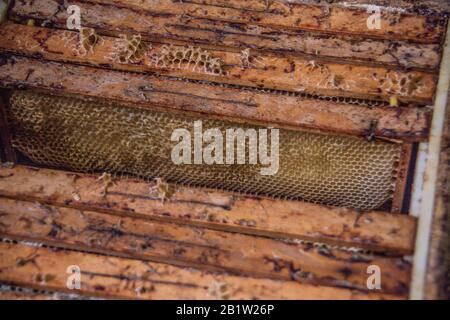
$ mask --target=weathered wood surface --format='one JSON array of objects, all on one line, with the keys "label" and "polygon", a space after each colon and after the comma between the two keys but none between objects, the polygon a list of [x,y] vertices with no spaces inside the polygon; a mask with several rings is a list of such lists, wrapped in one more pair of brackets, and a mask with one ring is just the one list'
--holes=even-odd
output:
[{"label": "weathered wood surface", "polygon": [[162,203],[158,196],[150,192],[151,183],[124,178],[115,180],[115,185],[108,188],[106,197],[102,197],[103,185],[98,180],[98,176],[22,166],[16,166],[12,168],[0,168],[0,196],[86,210],[96,210],[113,214],[185,224],[213,229],[280,238],[300,239],[350,247],[360,247],[392,254],[396,253],[411,254],[413,250],[416,223],[416,219],[407,215],[397,215],[374,211],[361,214],[354,210],[328,207],[309,203],[240,196],[236,194],[196,188],[176,186],[173,194],[170,199]]},{"label": "weathered wood surface", "polygon": [[[423,44],[419,45],[403,41],[366,39],[367,37],[351,37],[343,35],[333,36],[323,33],[312,33],[299,30],[276,29],[269,27],[233,23],[215,20],[190,18],[181,18],[178,23],[166,24],[157,17],[149,16],[138,11],[134,11],[124,8],[119,9],[121,14],[118,18],[116,10],[108,6],[100,7],[87,3],[81,3],[83,14],[83,25],[95,28],[102,32],[139,32],[143,37],[153,39],[157,41],[180,41],[205,45],[226,46],[228,50],[240,51],[246,49],[252,49],[268,51],[285,55],[315,56],[317,58],[333,59],[341,62],[344,58],[354,63],[359,61],[368,64],[388,64],[393,66],[397,65],[410,68],[437,68],[441,54],[439,44]],[[14,9],[12,17],[19,21],[29,16],[41,20],[51,21],[60,28],[66,28],[66,22],[65,9],[56,14],[57,7],[53,4],[49,10],[45,10],[46,6],[39,4],[31,10],[19,13]],[[107,19],[112,13],[119,23]],[[159,19],[159,24],[155,23],[155,19]],[[124,19],[124,15],[131,18]]]},{"label": "weathered wood surface", "polygon": [[389,258],[350,252],[324,247],[316,247],[306,244],[290,244],[273,239],[178,225],[167,223],[69,208],[64,208],[29,202],[0,198],[0,237],[36,242],[84,251],[149,261],[159,262],[217,272],[229,272],[234,274],[279,280],[294,280],[298,282],[363,290],[367,290],[367,266],[378,265],[382,271],[382,292],[402,295],[407,293],[410,279],[411,267],[409,263],[400,258]]},{"label": "weathered wood surface", "polygon": [[445,126],[441,148],[439,170],[439,175],[437,183],[437,189],[435,201],[435,206],[433,219],[427,269],[427,276],[424,297],[428,300],[438,300],[436,299],[446,300],[450,299],[450,95],[449,93],[446,115]]},{"label": "weathered wood surface", "polygon": [[397,176],[396,182],[393,199],[392,203],[391,212],[396,213],[402,213],[407,214],[407,212],[403,212],[403,205],[405,201],[405,196],[407,192],[408,184],[408,177],[411,164],[412,164],[413,144],[404,143],[402,146],[402,152],[400,158],[400,162],[396,170]]},{"label": "weathered wood surface", "polygon": [[245,57],[240,53],[216,50],[200,51],[197,55],[208,55],[210,59],[219,59],[216,67],[209,68],[190,57],[195,54],[191,52],[189,58],[182,58],[187,50],[194,50],[184,46],[169,47],[161,44],[142,43],[142,51],[138,60],[130,60],[124,57],[125,61],[120,61],[120,56],[128,44],[123,38],[102,37],[101,41],[87,50],[82,46],[78,32],[58,30],[12,24],[3,24],[0,29],[0,50],[28,56],[40,55],[47,60],[66,61],[103,66],[130,71],[143,72],[154,72],[171,76],[244,86],[332,96],[347,96],[364,98],[369,97],[387,100],[392,96],[396,96],[401,100],[431,103],[433,97],[436,83],[435,75],[418,71],[398,71],[377,67],[358,66],[333,63],[323,63],[296,57],[290,58],[262,55]]},{"label": "weathered wood surface", "polygon": [[[449,1],[435,0],[395,0],[395,2],[390,0],[335,0],[331,1],[313,0],[277,0],[291,3],[328,6],[339,6],[350,7],[367,6],[368,4],[375,5],[388,9],[394,10],[398,10],[402,9],[417,13],[421,12],[420,9],[424,6],[432,7],[430,9],[440,11],[448,9],[450,5]],[[234,8],[242,8],[242,3],[247,1],[245,0],[191,0],[182,2],[190,3],[205,4],[229,7]],[[250,4],[246,7],[247,9],[265,11],[267,8],[267,0],[253,0],[247,2]]]},{"label": "weathered wood surface", "polygon": [[[383,7],[388,9],[399,10],[406,10],[406,11],[418,14],[425,13],[437,14],[438,13],[444,14],[448,14],[450,9],[450,2],[446,0],[395,0],[395,2],[388,0],[369,0],[371,1],[363,0],[333,0],[332,5],[336,5],[338,6],[342,5],[347,7],[350,6],[367,6],[367,3],[374,5]],[[308,4],[309,3],[317,3],[317,0],[291,0],[291,2]],[[321,4],[325,5],[324,3]]]},{"label": "weathered wood surface", "polygon": [[[115,257],[68,251],[59,251],[43,248],[35,248],[17,244],[10,244],[0,243],[0,281],[47,290],[55,290],[91,296],[98,296],[110,298],[135,299],[246,299],[383,299],[399,299],[405,296],[370,293],[330,287],[321,287],[298,283],[291,281],[280,281],[233,276],[224,274],[213,274],[189,268],[183,268],[162,264]],[[81,290],[67,290],[67,268],[72,265],[80,266],[81,275]]]},{"label": "weathered wood surface", "polygon": [[[421,43],[439,43],[442,38],[446,20],[439,16],[414,14],[388,10],[382,11],[381,29],[368,30],[367,21],[372,13],[368,13],[366,8],[309,5],[289,3],[282,1],[270,1],[264,11],[252,10],[253,1],[240,1],[236,10],[228,5],[222,6],[198,4],[187,1],[174,2],[170,0],[151,0],[147,1],[133,0],[94,0],[90,1],[73,1],[69,4],[79,5],[84,13],[84,21],[89,23],[89,16],[94,16],[99,23],[102,18],[108,17],[108,27],[129,24],[137,25],[142,22],[142,17],[150,17],[151,24],[147,18],[143,27],[161,33],[168,26],[179,24],[191,19],[198,19],[202,27],[202,20],[223,21],[232,22],[240,26],[245,24],[268,27],[280,30],[306,30],[333,33],[339,33],[369,37],[387,39],[409,40]],[[67,18],[65,8],[56,1],[38,0],[31,1],[17,1],[11,13],[16,16],[31,16],[54,20]],[[86,10],[86,5],[90,5],[90,9]]]},{"label": "weathered wood surface", "polygon": [[334,0],[330,3],[319,0],[290,0],[290,2],[295,3],[310,4],[338,6],[351,7],[367,7],[369,4],[379,6],[383,9],[394,10],[419,14],[439,14],[448,15],[450,8],[450,2],[447,0],[395,0],[395,2],[391,0]]},{"label": "weathered wood surface", "polygon": [[[170,25],[165,29],[166,33],[161,33],[160,37],[164,37],[165,42],[197,43],[212,49],[222,46],[231,51],[239,52],[250,48],[255,56],[265,52],[279,56],[297,56],[312,59],[342,63],[361,64],[369,66],[376,66],[399,67],[431,71],[435,70],[439,65],[439,60],[441,53],[439,45],[435,44],[415,44],[407,42],[392,40],[377,40],[360,37],[356,38],[342,35],[336,36],[299,31],[287,31],[280,32],[268,27],[242,25],[238,27],[230,22],[189,19],[184,24]],[[158,41],[158,37],[143,29],[134,31],[140,33],[145,39]],[[100,30],[106,34],[111,34],[125,32],[119,30],[112,32]]]},{"label": "weathered wood surface", "polygon": [[121,72],[73,65],[53,63],[26,58],[0,56],[0,86],[14,88],[29,88],[49,90],[53,92],[115,100],[145,107],[184,112],[223,118],[238,122],[249,122],[266,125],[274,125],[284,128],[297,130],[302,129],[326,131],[363,136],[370,135],[412,141],[422,141],[428,137],[430,110],[423,108],[387,108],[381,107],[365,108],[348,104],[268,93],[264,93],[176,80],[148,75]]}]

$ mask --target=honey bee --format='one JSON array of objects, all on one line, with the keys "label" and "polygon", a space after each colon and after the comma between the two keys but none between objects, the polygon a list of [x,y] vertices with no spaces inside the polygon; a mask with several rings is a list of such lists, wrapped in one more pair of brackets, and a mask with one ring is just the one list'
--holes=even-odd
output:
[{"label": "honey bee", "polygon": [[116,184],[110,173],[104,172],[98,179],[99,182],[100,180],[103,184],[102,191],[101,193],[102,197],[106,197],[109,188]]},{"label": "honey bee", "polygon": [[156,184],[154,186],[150,187],[150,192],[151,194],[155,194],[161,199],[162,203],[163,204],[164,204],[165,200],[169,200],[171,193],[170,187],[168,183],[164,182],[165,181],[161,178],[155,178],[155,180]]}]

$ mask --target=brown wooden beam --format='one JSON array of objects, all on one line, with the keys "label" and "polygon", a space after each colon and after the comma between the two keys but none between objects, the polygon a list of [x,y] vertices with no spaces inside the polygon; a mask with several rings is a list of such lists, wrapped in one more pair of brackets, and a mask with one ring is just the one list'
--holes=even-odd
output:
[{"label": "brown wooden beam", "polygon": [[395,170],[397,173],[397,177],[394,182],[395,183],[395,187],[391,212],[396,213],[402,213],[402,209],[405,198],[405,195],[407,190],[408,176],[410,172],[411,161],[413,152],[413,144],[404,143],[402,147],[402,153],[400,158],[400,162]]},{"label": "brown wooden beam", "polygon": [[[353,6],[358,7],[356,6],[374,5],[382,7],[383,9],[400,10],[416,14],[427,14],[431,15],[440,14],[448,14],[450,9],[450,2],[446,1],[438,0],[396,0],[395,2],[388,0],[333,0],[333,2],[329,4],[328,3],[324,3],[320,0],[293,0],[290,2],[309,4],[313,3],[325,5],[347,6],[345,7]],[[193,0],[196,1],[202,1],[200,0]]]},{"label": "brown wooden beam", "polygon": [[[393,95],[404,101],[432,102],[436,84],[435,75],[418,71],[396,71],[378,67],[355,66],[332,63],[322,63],[302,58],[288,58],[263,55],[252,56],[251,52],[239,53],[180,46],[170,46],[152,43],[141,43],[142,47],[136,54],[139,58],[128,58],[125,48],[129,45],[126,40],[109,37],[102,37],[98,44],[86,48],[88,40],[83,41],[78,32],[57,30],[13,24],[5,24],[0,27],[0,51],[29,56],[38,54],[48,60],[65,61],[109,67],[113,69],[141,72],[154,72],[171,76],[251,87],[273,89],[331,96],[345,96],[363,98],[374,98],[388,100]],[[194,59],[194,50],[198,50],[198,55],[209,56],[199,62],[199,58]],[[183,57],[189,50],[189,56],[184,63]]]},{"label": "brown wooden beam", "polygon": [[137,106],[181,112],[233,120],[239,122],[248,122],[265,125],[271,125],[294,130],[328,131],[337,133],[363,136],[374,135],[374,136],[412,141],[421,141],[427,139],[429,126],[430,110],[423,108],[393,108],[375,107],[371,108],[315,99],[308,99],[271,93],[262,93],[237,88],[217,86],[201,83],[187,82],[161,77],[133,73],[129,73],[65,64],[61,64],[20,57],[3,57],[0,67],[0,86],[12,88],[23,87],[48,90],[58,93],[86,96],[129,103]]},{"label": "brown wooden beam", "polygon": [[233,193],[177,186],[173,195],[164,203],[149,192],[151,184],[143,181],[123,178],[115,180],[115,184],[109,188],[106,197],[102,196],[102,185],[96,176],[55,170],[41,169],[23,166],[16,166],[12,168],[1,168],[0,191],[1,196],[84,210],[94,210],[119,215],[198,226],[218,230],[236,232],[275,238],[303,239],[309,241],[320,242],[348,247],[360,247],[390,254],[411,254],[413,250],[416,219],[407,215],[397,215],[374,211],[361,214],[355,210],[328,207],[309,203],[240,196]]},{"label": "brown wooden beam", "polygon": [[[149,16],[153,16],[162,27],[168,24],[178,23],[181,18],[196,18],[217,21],[227,21],[235,23],[262,26],[268,26],[280,29],[307,30],[331,33],[339,33],[385,39],[408,40],[421,43],[439,43],[444,32],[446,19],[438,16],[426,16],[418,14],[405,13],[389,10],[382,11],[381,21],[381,28],[370,30],[367,26],[367,21],[371,14],[366,8],[361,8],[338,6],[324,6],[308,4],[298,4],[281,1],[270,1],[265,11],[247,10],[254,4],[260,5],[259,0],[241,1],[236,9],[222,6],[198,4],[189,1],[175,2],[171,0],[152,0],[144,2],[137,0],[91,0],[89,1],[75,1],[70,4],[97,3],[105,6],[98,7],[98,11],[111,9],[119,11],[125,8],[138,12],[143,12]],[[18,1],[13,8],[13,13],[23,15],[40,12],[47,12],[47,19],[63,12],[55,1],[33,0],[35,1]],[[93,12],[85,12],[84,16],[89,16]],[[117,20],[110,16],[112,22]]]},{"label": "brown wooden beam", "polygon": [[[35,248],[17,244],[10,244],[0,243],[0,281],[18,284],[26,287],[107,298],[136,299],[172,299],[176,300],[217,299],[237,299],[241,300],[260,299],[391,299],[405,298],[405,296],[398,296],[375,293],[367,293],[345,289],[315,286],[288,281],[278,281],[234,276],[223,274],[214,274],[192,269],[181,268],[163,264],[122,258],[69,251],[57,251],[45,248]],[[71,290],[67,288],[68,273],[67,268],[72,265],[80,266],[81,275],[81,290]]]},{"label": "brown wooden beam", "polygon": [[[441,53],[439,43],[433,44],[416,44],[406,41],[375,39],[368,39],[366,35],[355,37],[340,34],[332,36],[326,33],[321,33],[253,25],[239,24],[221,20],[202,19],[184,16],[169,19],[166,14],[162,16],[149,14],[140,10],[134,10],[124,7],[117,9],[112,6],[100,6],[89,3],[78,3],[83,13],[83,26],[93,28],[102,33],[110,34],[125,33],[139,33],[145,38],[159,42],[176,41],[181,41],[185,44],[199,44],[215,49],[219,46],[226,46],[225,50],[239,52],[246,49],[256,50],[256,55],[258,50],[269,51],[283,57],[290,56],[305,56],[311,59],[330,59],[340,63],[347,61],[354,64],[358,62],[370,65],[375,64],[381,65],[400,66],[409,68],[436,69],[439,64]],[[60,28],[66,28],[67,13],[58,6],[56,1],[39,1],[24,7],[20,4],[12,12],[10,18],[25,23],[30,18],[46,25],[52,24]]]},{"label": "brown wooden beam", "polygon": [[[342,35],[333,36],[326,34],[303,31],[277,31],[270,27],[255,27],[247,25],[240,25],[238,31],[235,24],[224,21],[214,21],[198,19],[190,19],[182,23],[169,25],[156,35],[151,31],[137,28],[135,31],[140,33],[145,40],[173,43],[194,43],[210,49],[217,49],[223,47],[224,50],[238,52],[250,49],[255,55],[267,53],[279,56],[290,57],[302,57],[313,60],[371,66],[383,66],[391,68],[397,67],[427,71],[435,71],[439,65],[441,53],[440,44],[416,44],[405,41],[372,39]],[[100,28],[93,22],[90,26],[98,28],[100,33],[111,34],[126,33],[125,28],[121,31],[110,31]]]},{"label": "brown wooden beam", "polygon": [[410,279],[411,268],[409,263],[400,258],[388,258],[371,255],[359,254],[323,247],[313,247],[307,244],[290,244],[272,239],[178,225],[167,223],[82,210],[44,205],[36,202],[27,202],[0,198],[0,237],[37,242],[81,251],[85,251],[196,268],[214,272],[229,272],[234,274],[279,280],[293,280],[303,283],[341,287],[366,291],[368,275],[367,270],[370,265],[377,265],[382,271],[381,284],[383,292],[402,295],[407,293]]}]

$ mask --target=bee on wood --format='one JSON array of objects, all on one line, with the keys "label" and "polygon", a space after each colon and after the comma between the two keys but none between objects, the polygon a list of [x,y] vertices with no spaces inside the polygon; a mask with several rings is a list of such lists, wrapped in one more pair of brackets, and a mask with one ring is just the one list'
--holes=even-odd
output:
[{"label": "bee on wood", "polygon": [[165,182],[162,178],[155,178],[155,182],[156,182],[154,186],[150,187],[150,193],[152,194],[156,194],[158,198],[160,198],[162,202],[163,205],[166,200],[170,200],[169,199],[171,195],[171,192],[169,184]]},{"label": "bee on wood", "polygon": [[100,180],[103,184],[102,191],[101,193],[102,197],[106,197],[109,188],[116,184],[110,173],[108,173],[104,172],[98,179],[99,182]]}]

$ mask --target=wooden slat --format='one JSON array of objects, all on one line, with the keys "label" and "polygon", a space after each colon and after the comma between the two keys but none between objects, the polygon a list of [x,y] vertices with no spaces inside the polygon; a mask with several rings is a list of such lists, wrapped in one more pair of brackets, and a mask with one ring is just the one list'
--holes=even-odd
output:
[{"label": "wooden slat", "polygon": [[[367,8],[359,8],[310,5],[290,3],[283,1],[270,1],[266,11],[246,10],[256,1],[241,1],[238,9],[229,8],[218,6],[189,3],[189,1],[175,2],[171,0],[150,0],[145,2],[138,0],[91,0],[90,2],[101,4],[105,4],[107,8],[118,9],[129,8],[135,11],[143,11],[149,16],[156,17],[161,26],[179,22],[181,17],[228,21],[233,23],[269,26],[280,29],[299,29],[335,33],[341,33],[355,35],[363,35],[369,37],[407,40],[424,43],[439,43],[444,32],[445,20],[438,16],[427,16],[415,14],[386,11],[382,12],[382,29],[368,30],[367,21],[371,14],[367,12]],[[18,1],[13,10],[19,14],[34,12],[38,9],[54,9],[54,1]],[[82,4],[83,1],[74,1],[70,4]],[[90,15],[89,11],[85,15]]]},{"label": "wooden slat", "polygon": [[[103,41],[93,48],[94,52],[82,53],[77,53],[81,48],[78,32],[56,30],[12,24],[6,24],[0,27],[0,50],[28,56],[39,54],[48,60],[65,61],[106,66],[116,69],[141,72],[155,72],[172,76],[245,86],[300,92],[333,96],[348,96],[364,98],[370,97],[388,100],[390,96],[398,96],[400,100],[411,101],[431,102],[435,88],[435,75],[417,71],[406,72],[390,70],[378,67],[355,66],[332,63],[320,63],[302,58],[287,58],[259,55],[254,62],[252,67],[242,63],[242,53],[213,50],[208,51],[212,58],[220,59],[224,64],[221,74],[216,74],[192,63],[175,63],[166,67],[153,61],[157,57],[162,57],[167,49],[167,45],[155,44],[146,44],[146,48],[142,61],[137,64],[133,62],[120,63],[112,58],[123,50],[120,45],[124,40],[108,37],[103,37]],[[393,81],[401,81],[405,81],[401,86]],[[188,47],[177,47],[185,50]]]},{"label": "wooden slat", "polygon": [[[383,0],[334,0],[331,5],[344,6],[367,6],[368,3],[379,6],[383,9],[400,10],[417,14],[448,14],[450,9],[450,2],[446,1],[438,0],[396,0],[395,2]],[[292,2],[303,3],[313,3],[322,2],[319,0],[292,0]]]},{"label": "wooden slat", "polygon": [[405,199],[405,195],[407,191],[408,178],[410,171],[409,172],[412,159],[413,149],[413,144],[404,143],[402,147],[402,152],[400,158],[401,159],[396,170],[397,176],[394,193],[392,204],[391,212],[396,213],[402,213],[403,206]]},{"label": "wooden slat", "polygon": [[[267,0],[255,0],[247,1],[246,5],[243,9],[243,2],[242,0],[190,0],[182,3],[201,4],[208,6],[214,6],[226,8],[242,9],[248,10],[259,11],[263,12],[267,10],[269,5]],[[177,1],[181,3],[183,1]],[[176,0],[173,2],[177,2]],[[119,2],[116,3],[119,4]],[[115,2],[110,2],[113,3]]]},{"label": "wooden slat", "polygon": [[[258,51],[271,53],[280,56],[297,56],[326,61],[343,62],[373,66],[380,66],[401,67],[432,71],[438,67],[441,54],[440,46],[436,44],[423,44],[419,45],[407,42],[369,39],[363,37],[357,38],[341,35],[335,37],[325,34],[319,34],[302,31],[278,31],[268,27],[241,25],[237,26],[230,22],[189,19],[183,24],[168,25],[164,30],[165,34],[161,31],[159,36],[156,36],[150,31],[139,28],[135,32],[140,32],[145,39],[170,42],[178,41],[184,43],[188,42],[199,43],[203,46],[214,48],[218,46],[224,46],[229,51],[234,51],[238,52],[247,49],[251,49],[254,55],[259,55]],[[113,33],[102,29],[98,29],[106,34]],[[96,25],[93,21],[92,26]]]},{"label": "wooden slat", "polygon": [[91,0],[101,4],[115,4],[122,7],[130,7],[155,13],[176,14],[191,17],[251,24],[272,26],[282,28],[302,29],[333,33],[341,33],[408,40],[420,42],[439,42],[444,32],[445,20],[435,16],[428,17],[417,14],[395,14],[386,11],[382,12],[382,22],[381,29],[371,30],[367,29],[367,21],[371,14],[364,8],[324,6],[303,4],[298,4],[281,0],[267,1],[267,8],[262,12],[247,9],[260,0],[251,0],[239,1],[238,10],[216,6],[212,3],[208,6],[201,4],[194,4],[190,1],[174,2],[170,0],[151,0],[143,2],[139,0]]},{"label": "wooden slat", "polygon": [[[387,299],[406,298],[402,296],[396,296],[377,293],[367,293],[336,288],[315,286],[293,282],[279,281],[233,276],[221,274],[212,274],[192,269],[187,269],[161,264],[114,257],[109,257],[77,252],[51,250],[44,248],[35,248],[18,245],[0,243],[0,280],[35,288],[57,290],[74,293],[112,298],[137,299],[183,299],[187,300],[200,299]],[[75,264],[81,268],[81,290],[67,290],[67,267]]]},{"label": "wooden slat", "polygon": [[228,119],[238,122],[248,122],[266,125],[275,125],[282,128],[298,130],[302,129],[327,131],[364,136],[369,135],[413,141],[425,140],[428,134],[430,111],[424,108],[388,108],[378,107],[368,108],[320,100],[249,91],[210,85],[180,81],[147,75],[120,72],[63,64],[45,62],[27,58],[2,56],[0,67],[0,86],[13,88],[22,87],[51,90],[53,92],[116,100],[150,108],[170,109],[174,111],[194,112],[197,116],[201,114]]},{"label": "wooden slat", "polygon": [[[383,64],[398,65],[410,68],[437,68],[440,58],[440,44],[424,44],[418,45],[402,41],[376,40],[365,37],[354,38],[341,35],[333,37],[326,34],[311,33],[299,30],[278,29],[270,27],[231,23],[224,21],[194,18],[185,16],[177,18],[176,22],[168,23],[167,18],[143,13],[142,10],[130,10],[124,7],[117,11],[114,7],[106,6],[97,6],[90,3],[79,3],[83,13],[83,26],[97,29],[101,32],[134,32],[139,33],[143,36],[158,41],[177,40],[186,41],[190,44],[199,42],[208,45],[227,46],[229,50],[241,50],[249,48],[277,52],[283,56],[288,55],[308,55],[314,59],[329,58],[340,62],[344,59],[348,59],[353,62],[360,61],[366,64]],[[43,21],[48,25],[49,20],[60,28],[66,28],[66,22],[67,16],[64,10],[57,6],[55,1],[38,1],[29,7],[13,9],[11,18],[20,21],[29,17]]]},{"label": "wooden slat", "polygon": [[309,245],[297,244],[290,244],[272,239],[191,227],[141,219],[82,210],[44,205],[34,202],[27,202],[0,198],[0,237],[31,241],[85,251],[198,268],[209,271],[224,271],[241,275],[282,280],[294,280],[299,282],[363,290],[367,290],[367,268],[371,265],[378,265],[382,271],[382,292],[397,294],[406,294],[408,290],[411,268],[409,263],[399,258],[387,258],[370,255],[357,254],[329,248],[315,248]]},{"label": "wooden slat", "polygon": [[102,196],[102,184],[97,181],[98,176],[20,166],[0,169],[0,195],[5,197],[33,201],[85,210],[89,209],[145,219],[153,219],[221,230],[279,238],[301,239],[338,245],[359,247],[391,253],[400,253],[411,254],[413,249],[416,219],[407,215],[395,215],[376,211],[366,212],[361,215],[355,210],[335,208],[300,202],[238,196],[237,194],[203,189],[177,186],[172,197],[163,204],[157,197],[149,192],[150,183],[123,178],[115,180],[115,185],[109,188],[106,197]]},{"label": "wooden slat", "polygon": [[[180,24],[167,26],[160,36],[155,36],[152,31],[144,30],[138,30],[144,38],[157,41],[173,42],[177,41],[183,43],[189,42],[198,43],[205,47],[216,48],[220,46],[225,46],[227,50],[239,52],[246,49],[251,49],[254,55],[259,55],[258,51],[271,53],[280,56],[298,56],[321,61],[342,62],[372,66],[402,67],[406,68],[433,71],[439,66],[441,52],[439,44],[423,44],[419,45],[408,42],[370,39],[364,38],[354,38],[342,35],[334,37],[324,34],[318,34],[302,31],[285,31],[281,32],[268,27],[241,25],[237,26],[230,22],[189,19],[184,25]],[[111,33],[101,29],[100,32]],[[95,22],[89,25],[95,26]]]},{"label": "wooden slat", "polygon": [[424,297],[428,300],[445,300],[450,298],[450,91],[449,93],[445,121],[445,126],[440,154],[440,160],[435,202],[435,206],[432,226],[427,269],[427,276]]}]

